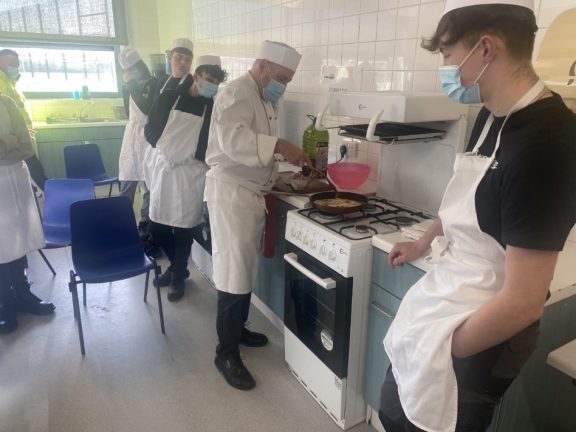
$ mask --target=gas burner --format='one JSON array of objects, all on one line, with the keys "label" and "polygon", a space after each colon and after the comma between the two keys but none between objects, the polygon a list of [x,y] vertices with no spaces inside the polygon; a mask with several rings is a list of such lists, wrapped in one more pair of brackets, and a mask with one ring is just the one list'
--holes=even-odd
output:
[{"label": "gas burner", "polygon": [[373,213],[381,210],[377,208],[376,204],[369,202],[371,203],[368,203],[363,207],[363,211],[366,213]]},{"label": "gas burner", "polygon": [[325,221],[327,222],[332,221],[336,221],[342,219],[342,215],[336,214],[326,213],[322,212],[318,212],[317,214],[317,218],[316,219],[320,221]]},{"label": "gas burner", "polygon": [[398,216],[391,220],[394,222],[398,225],[401,226],[405,226],[410,225],[418,221],[408,216]]},{"label": "gas burner", "polygon": [[356,232],[361,233],[363,234],[368,232],[369,228],[367,225],[361,224],[357,224],[359,225],[355,225],[355,228]]}]

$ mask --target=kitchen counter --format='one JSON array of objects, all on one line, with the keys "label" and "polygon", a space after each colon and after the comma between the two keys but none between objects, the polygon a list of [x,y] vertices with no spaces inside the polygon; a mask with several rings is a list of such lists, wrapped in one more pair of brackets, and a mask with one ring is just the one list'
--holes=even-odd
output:
[{"label": "kitchen counter", "polygon": [[45,123],[47,122],[34,122],[33,125],[34,129],[65,129],[76,128],[99,127],[124,126],[127,124],[127,120],[115,120],[113,119],[109,121],[87,122]]},{"label": "kitchen counter", "polygon": [[[553,279],[550,286],[551,295],[546,304],[548,306],[554,303],[572,296],[576,294],[576,269],[574,265],[576,262],[576,242],[571,241],[567,241],[563,250],[559,256]],[[396,232],[388,234],[372,236],[372,246],[389,253],[395,243],[403,241],[410,241],[399,232]],[[410,264],[425,271],[429,271],[433,266],[427,262],[423,258],[419,258]]]},{"label": "kitchen counter", "polygon": [[547,363],[570,377],[574,380],[576,380],[576,339],[551,352],[548,356]]}]

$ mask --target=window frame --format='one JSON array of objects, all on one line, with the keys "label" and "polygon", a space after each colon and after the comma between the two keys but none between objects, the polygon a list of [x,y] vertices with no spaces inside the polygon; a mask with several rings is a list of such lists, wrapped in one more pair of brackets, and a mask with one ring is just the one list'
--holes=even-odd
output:
[{"label": "window frame", "polygon": [[[115,60],[117,92],[105,92],[91,93],[91,98],[98,99],[122,97],[123,74],[118,59],[121,45],[128,45],[127,22],[125,0],[112,0],[115,37],[108,37],[73,35],[65,35],[37,33],[29,33],[0,31],[0,45],[9,48],[44,48],[67,49],[113,51]],[[25,97],[29,99],[39,99],[70,98],[72,92],[24,92]]]}]

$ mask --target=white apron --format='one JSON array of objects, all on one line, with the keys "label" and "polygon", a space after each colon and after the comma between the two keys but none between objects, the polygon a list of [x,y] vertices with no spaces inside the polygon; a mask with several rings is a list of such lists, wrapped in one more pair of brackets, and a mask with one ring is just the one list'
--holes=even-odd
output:
[{"label": "white apron", "polygon": [[138,107],[130,96],[129,109],[129,119],[124,132],[119,161],[119,181],[137,181],[144,180],[144,174],[143,169],[145,152],[149,146],[144,134],[144,129],[147,122],[147,117]]},{"label": "white apron", "polygon": [[183,228],[191,228],[199,224],[202,220],[202,213],[205,178],[208,167],[204,162],[195,159],[197,145],[205,114],[198,116],[180,111],[174,110],[180,98],[179,95],[171,110],[163,133],[156,145],[156,160],[151,182],[148,186],[150,190],[150,219],[156,223]]},{"label": "white apron", "polygon": [[30,252],[44,247],[44,236],[38,212],[34,202],[29,173],[24,161],[8,165],[0,165],[0,263],[8,263],[22,257]]},{"label": "white apron", "polygon": [[486,138],[493,120],[492,114],[488,119],[473,151],[456,155],[453,176],[447,187],[439,212],[444,234],[433,241],[431,257],[426,258],[435,264],[428,273],[408,291],[384,340],[384,347],[393,365],[392,369],[397,382],[400,399],[407,418],[419,428],[431,432],[453,432],[456,426],[458,394],[456,377],[452,365],[451,347],[453,333],[467,318],[500,291],[504,282],[505,250],[495,239],[481,230],[478,224],[475,201],[476,189],[494,160],[500,144],[500,133],[510,115],[528,105],[544,88],[543,82],[538,82],[510,110],[499,132],[493,154],[489,157],[478,155],[477,151]]},{"label": "white apron", "polygon": [[207,201],[208,211],[210,220],[212,241],[213,277],[217,290],[233,294],[246,294],[252,291],[256,284],[259,263],[262,252],[262,237],[264,229],[266,216],[266,207],[264,195],[257,194],[239,184],[209,177],[206,180],[206,196],[211,197]]}]

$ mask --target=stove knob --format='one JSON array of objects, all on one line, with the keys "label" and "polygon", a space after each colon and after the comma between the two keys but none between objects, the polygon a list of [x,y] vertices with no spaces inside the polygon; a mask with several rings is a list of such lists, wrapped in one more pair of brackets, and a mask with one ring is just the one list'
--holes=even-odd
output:
[{"label": "stove knob", "polygon": [[312,239],[311,242],[311,247],[312,249],[316,249],[317,245],[317,244],[316,240]]},{"label": "stove knob", "polygon": [[322,245],[319,250],[320,255],[326,255],[326,252],[327,250],[325,245]]},{"label": "stove knob", "polygon": [[303,240],[305,245],[308,245],[309,243],[309,238],[307,234],[303,236],[305,237],[304,238]]},{"label": "stove knob", "polygon": [[294,238],[296,237],[296,228],[294,227],[292,227],[290,233],[291,237]]},{"label": "stove knob", "polygon": [[299,229],[296,236],[297,240],[301,240],[302,236],[302,231],[300,230]]},{"label": "stove knob", "polygon": [[330,260],[334,261],[336,258],[336,253],[334,251],[330,251],[328,257]]}]

